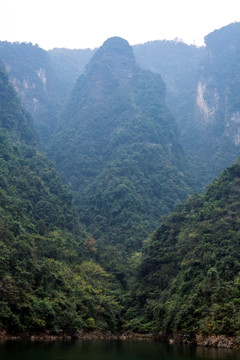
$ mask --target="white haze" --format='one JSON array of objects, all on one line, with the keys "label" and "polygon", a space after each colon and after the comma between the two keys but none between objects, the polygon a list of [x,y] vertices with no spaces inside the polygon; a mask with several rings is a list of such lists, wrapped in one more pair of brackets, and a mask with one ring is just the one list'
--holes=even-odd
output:
[{"label": "white haze", "polygon": [[77,48],[98,47],[108,38],[112,36],[120,36],[128,40],[131,45],[153,40],[172,39],[178,38],[188,43],[204,44],[204,36],[216,29],[235,21],[240,21],[240,0],[119,0],[16,0],[1,0],[0,7],[0,41],[14,41],[38,43],[41,48],[48,49],[56,47]]}]

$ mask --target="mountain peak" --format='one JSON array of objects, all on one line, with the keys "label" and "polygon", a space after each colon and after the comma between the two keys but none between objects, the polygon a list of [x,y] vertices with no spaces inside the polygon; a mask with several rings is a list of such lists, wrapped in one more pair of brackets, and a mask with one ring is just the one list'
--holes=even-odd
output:
[{"label": "mountain peak", "polygon": [[128,41],[120,37],[111,37],[104,42],[100,49],[100,50],[106,54],[112,54],[116,53],[130,57],[134,58],[132,47],[129,45]]},{"label": "mountain peak", "polygon": [[136,63],[132,47],[129,44],[125,39],[118,37],[113,37],[106,40],[103,44],[96,52],[87,66],[87,71],[93,72],[91,71],[96,68],[96,65],[100,65],[108,68],[109,71],[112,71],[115,76],[119,78],[131,78],[133,74]]}]

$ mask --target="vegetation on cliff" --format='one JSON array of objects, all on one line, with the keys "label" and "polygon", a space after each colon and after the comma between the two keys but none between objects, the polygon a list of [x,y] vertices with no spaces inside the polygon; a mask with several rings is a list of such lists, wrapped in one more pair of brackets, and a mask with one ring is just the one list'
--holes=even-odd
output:
[{"label": "vegetation on cliff", "polygon": [[207,189],[205,195],[196,195],[190,198],[185,204],[177,206],[170,216],[166,218],[151,238],[146,242],[137,272],[131,305],[126,314],[133,319],[126,323],[126,327],[138,331],[148,332],[159,331],[169,334],[174,333],[186,334],[190,336],[199,333],[206,335],[218,334],[233,335],[239,335],[240,319],[239,307],[240,291],[240,264],[239,259],[240,243],[239,239],[240,231],[239,221],[240,211],[239,203],[240,183],[240,160],[226,170]]},{"label": "vegetation on cliff", "polygon": [[62,116],[62,120],[52,144],[52,155],[63,180],[73,193],[81,220],[92,234],[100,246],[105,247],[115,245],[130,252],[141,247],[141,242],[157,225],[162,215],[167,213],[178,203],[185,199],[191,190],[189,185],[191,181],[187,175],[187,166],[182,149],[179,143],[176,123],[164,101],[165,93],[165,86],[160,76],[140,69],[136,64],[132,49],[125,40],[118,38],[110,38],[96,52],[86,68],[85,72],[78,80]]},{"label": "vegetation on cliff", "polygon": [[1,121],[0,138],[0,327],[10,332],[27,331],[55,330],[60,329],[69,333],[86,328],[110,329],[116,330],[118,323],[118,314],[120,310],[114,294],[115,289],[111,277],[94,260],[96,249],[94,239],[88,235],[79,222],[77,214],[72,205],[72,197],[62,184],[52,162],[39,152],[34,143],[34,133],[31,127],[31,117],[23,108],[12,87],[8,82],[8,77],[1,63],[0,74],[0,117]]},{"label": "vegetation on cliff", "polygon": [[[12,333],[24,331],[37,332],[46,330],[71,333],[87,330],[104,330],[116,332],[122,329],[144,333],[184,334],[189,338],[200,332],[203,338],[210,335],[240,336],[239,308],[240,302],[239,221],[240,161],[229,167],[207,189],[204,195],[194,195],[181,205],[189,193],[199,189],[237,156],[239,147],[239,120],[240,116],[239,87],[239,24],[232,24],[206,36],[206,49],[200,49],[177,42],[156,42],[134,48],[135,52],[149,50],[149,59],[142,59],[147,67],[153,53],[169,51],[160,59],[155,56],[152,70],[157,71],[160,65],[166,79],[167,91],[161,76],[139,68],[131,48],[125,40],[118,38],[109,39],[96,52],[77,82],[66,105],[62,106],[78,72],[82,70],[81,56],[90,57],[91,51],[73,53],[64,49],[54,50],[48,54],[38,47],[27,44],[0,43],[0,55],[4,54],[4,58],[14,87],[10,85],[3,64],[0,62],[0,328]],[[44,143],[56,164],[66,188],[62,183],[53,163],[38,150]],[[34,121],[23,107],[13,87],[36,114]],[[165,102],[166,92],[168,104],[173,107],[177,122]],[[57,87],[68,79],[65,87]],[[23,65],[26,54],[29,61]],[[68,64],[64,70],[62,60]],[[63,109],[61,116],[56,115]]]}]

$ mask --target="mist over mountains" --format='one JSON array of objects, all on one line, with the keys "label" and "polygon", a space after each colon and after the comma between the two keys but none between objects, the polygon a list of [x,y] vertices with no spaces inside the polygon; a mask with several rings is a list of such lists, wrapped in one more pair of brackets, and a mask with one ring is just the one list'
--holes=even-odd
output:
[{"label": "mist over mountains", "polygon": [[[239,119],[240,110],[239,85],[240,23],[234,23],[213,32],[205,37],[206,46],[200,48],[175,41],[155,41],[131,47],[126,40],[116,37],[106,40],[98,50],[81,50],[56,49],[46,51],[33,44],[0,42],[0,119],[1,133],[0,208],[2,256],[0,266],[0,328],[8,332],[60,330],[72,334],[85,331],[99,330],[117,332],[125,330],[146,333],[186,334],[191,338],[200,333],[205,335],[218,334],[237,336],[239,331],[239,272],[238,250],[239,244],[239,163],[230,166],[239,156]],[[204,195],[189,196],[196,192],[201,192],[227,167],[219,179],[214,181]],[[230,290],[226,297],[225,288]]]},{"label": "mist over mountains", "polygon": [[[75,195],[76,203],[82,220],[96,239],[102,239],[105,245],[127,243],[128,248],[138,250],[142,240],[155,228],[161,216],[169,212],[175,204],[186,198],[190,190],[187,177],[184,173],[187,167],[182,149],[179,143],[176,123],[164,102],[165,86],[159,75],[142,70],[137,66],[132,49],[125,40],[118,38],[110,38],[96,52],[88,64],[84,73],[78,80],[65,107],[53,141],[52,155],[63,179]],[[171,187],[171,194],[166,190]]]}]

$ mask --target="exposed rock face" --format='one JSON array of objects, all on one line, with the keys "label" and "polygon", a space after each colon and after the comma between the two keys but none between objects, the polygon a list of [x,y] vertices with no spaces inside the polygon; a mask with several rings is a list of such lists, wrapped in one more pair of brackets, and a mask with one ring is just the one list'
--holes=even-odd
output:
[{"label": "exposed rock face", "polygon": [[215,336],[208,336],[208,337],[201,335],[197,335],[196,338],[196,344],[199,346],[209,347],[220,348],[226,348],[230,349],[235,348],[239,346],[238,341],[237,343],[236,338],[232,337],[228,337],[223,335]]},{"label": "exposed rock face", "polygon": [[239,41],[240,37],[240,23],[234,23],[213,32],[205,37],[206,47],[198,48],[178,42],[157,41],[135,46],[134,49],[137,60],[143,67],[161,74],[167,86],[167,101],[177,121],[180,131],[180,138],[186,154],[194,168],[193,172],[197,174],[201,183],[205,185],[211,181],[226,167],[230,165],[237,157],[239,153],[240,138],[239,123],[240,100],[239,96],[240,82],[240,65],[239,61],[240,51]]},{"label": "exposed rock face", "polygon": [[196,104],[199,114],[198,119],[199,123],[207,128],[214,123],[216,131],[221,129],[217,137],[224,136],[230,140],[234,146],[239,144],[239,139],[240,117],[239,118],[240,106],[239,92],[240,80],[239,76],[240,70],[240,65],[238,60],[240,52],[240,48],[238,39],[240,38],[240,23],[235,23],[215,31],[205,37],[207,55],[201,65],[200,76],[196,100]]},{"label": "exposed rock face", "polygon": [[199,109],[199,111],[202,116],[202,122],[205,124],[212,121],[216,121],[215,115],[219,107],[219,96],[217,92],[217,89],[214,89],[212,93],[210,94],[211,98],[211,103],[207,102],[208,94],[207,82],[201,81],[201,79],[198,83],[198,87],[197,94],[196,102]]},{"label": "exposed rock face", "polygon": [[[204,182],[208,183],[226,167],[236,160],[240,150],[240,100],[239,96],[240,80],[240,65],[239,61],[240,51],[239,41],[240,35],[240,23],[235,23],[215,31],[205,37],[206,47],[206,53],[199,65],[199,75],[194,108],[192,111],[192,120],[189,122],[188,127],[184,127],[184,146],[187,153],[196,166],[196,171]],[[207,167],[208,172],[204,171]]]},{"label": "exposed rock face", "polygon": [[27,110],[31,113],[34,119],[35,126],[39,132],[42,142],[47,144],[57,120],[57,115],[63,101],[62,93],[64,86],[59,80],[58,74],[54,70],[50,56],[47,52],[35,45],[34,46],[30,43],[16,43],[0,42],[0,58],[3,60],[8,72],[10,80],[25,106]]},{"label": "exposed rock face", "polygon": [[37,74],[43,85],[44,92],[47,93],[46,89],[47,81],[46,73],[44,69],[42,68],[40,68],[37,72]]}]

